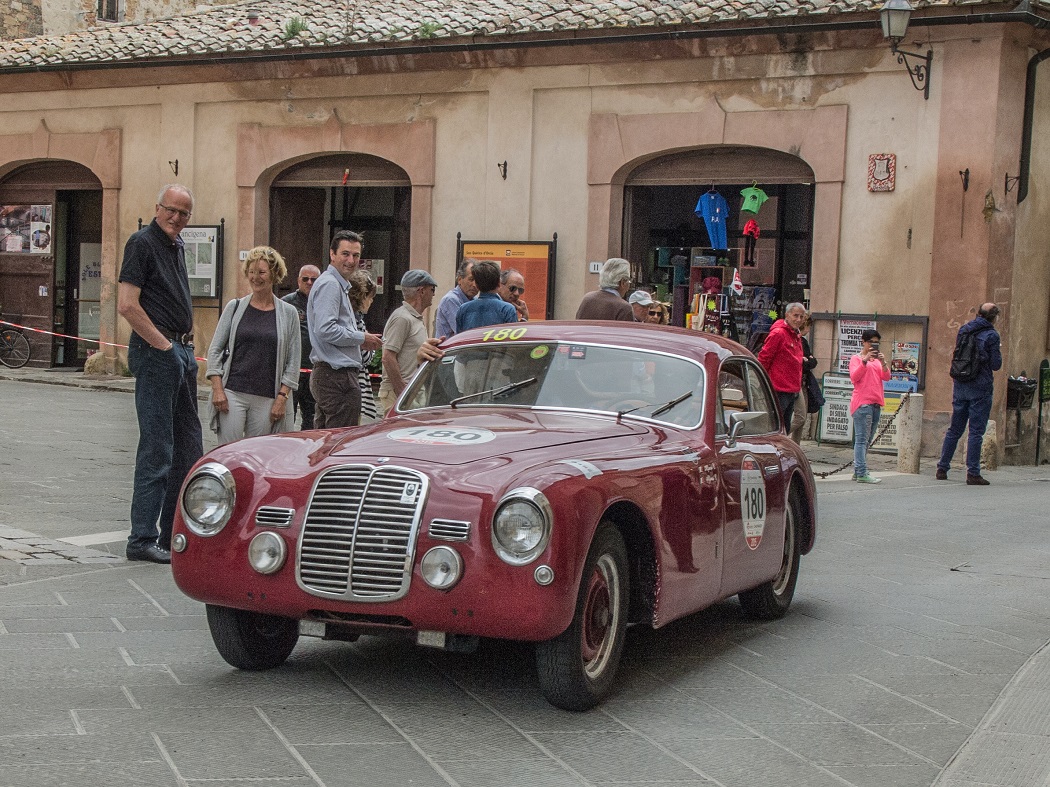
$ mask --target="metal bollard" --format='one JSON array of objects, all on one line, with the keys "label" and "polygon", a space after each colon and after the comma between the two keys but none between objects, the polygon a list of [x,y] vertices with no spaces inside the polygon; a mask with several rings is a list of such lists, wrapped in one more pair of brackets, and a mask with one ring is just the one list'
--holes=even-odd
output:
[{"label": "metal bollard", "polygon": [[922,394],[912,393],[899,411],[897,417],[898,472],[912,474],[920,474],[920,457],[922,422],[924,407],[924,398]]}]

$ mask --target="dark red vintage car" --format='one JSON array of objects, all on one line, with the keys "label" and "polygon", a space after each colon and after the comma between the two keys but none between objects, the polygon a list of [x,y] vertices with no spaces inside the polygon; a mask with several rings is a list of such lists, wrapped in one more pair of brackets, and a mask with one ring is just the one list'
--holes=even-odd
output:
[{"label": "dark red vintage car", "polygon": [[243,669],[272,669],[288,659],[300,635],[352,641],[362,634],[404,634],[422,645],[469,651],[481,637],[534,641],[540,688],[551,703],[579,711],[597,704],[613,685],[628,623],[659,627],[737,593],[746,612],[764,619],[785,614],[794,593],[801,557],[813,547],[816,527],[815,487],[805,454],[783,433],[766,373],[745,349],[721,337],[666,327],[604,322],[539,322],[473,330],[446,342],[444,359],[424,365],[388,419],[366,427],[253,438],[219,447],[206,455],[187,477],[173,539],[173,575],[183,592],[205,603],[215,645],[229,663]]}]

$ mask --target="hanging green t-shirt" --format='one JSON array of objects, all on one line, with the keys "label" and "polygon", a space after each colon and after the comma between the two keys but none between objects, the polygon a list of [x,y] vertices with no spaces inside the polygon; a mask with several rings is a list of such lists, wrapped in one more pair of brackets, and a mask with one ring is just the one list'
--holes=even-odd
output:
[{"label": "hanging green t-shirt", "polygon": [[740,210],[743,212],[748,212],[753,214],[757,214],[762,205],[768,198],[764,191],[754,186],[745,189],[740,192],[744,200]]}]

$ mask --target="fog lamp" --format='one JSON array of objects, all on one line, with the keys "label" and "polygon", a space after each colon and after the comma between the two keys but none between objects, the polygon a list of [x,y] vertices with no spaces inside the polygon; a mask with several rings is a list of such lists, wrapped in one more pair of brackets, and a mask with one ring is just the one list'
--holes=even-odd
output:
[{"label": "fog lamp", "polygon": [[287,549],[284,539],[274,532],[264,531],[256,535],[249,544],[248,553],[248,560],[253,569],[262,574],[271,574],[281,569],[286,561]]},{"label": "fog lamp", "polygon": [[450,547],[444,546],[436,546],[429,550],[423,557],[420,564],[420,572],[425,582],[433,588],[441,590],[449,590],[457,584],[463,573],[463,561],[457,551]]}]

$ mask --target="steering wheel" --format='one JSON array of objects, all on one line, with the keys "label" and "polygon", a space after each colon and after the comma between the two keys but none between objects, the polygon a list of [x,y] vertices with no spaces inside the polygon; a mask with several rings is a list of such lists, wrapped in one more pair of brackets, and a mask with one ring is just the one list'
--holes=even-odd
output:
[{"label": "steering wheel", "polygon": [[640,409],[646,407],[652,406],[652,403],[645,400],[626,398],[610,404],[607,409],[616,412],[621,412],[627,410]]}]

